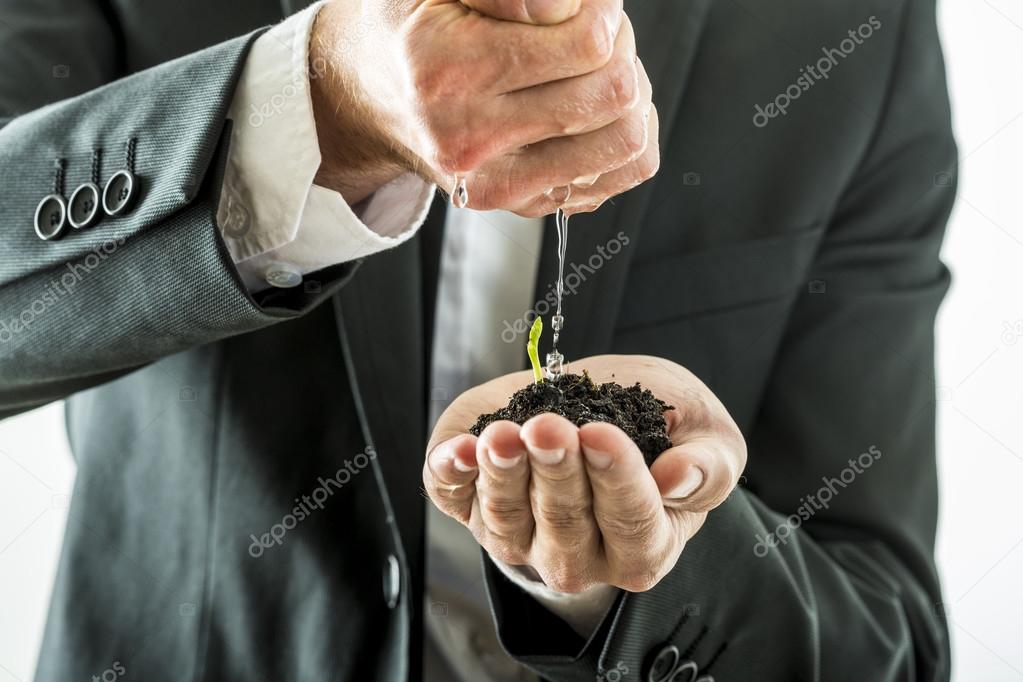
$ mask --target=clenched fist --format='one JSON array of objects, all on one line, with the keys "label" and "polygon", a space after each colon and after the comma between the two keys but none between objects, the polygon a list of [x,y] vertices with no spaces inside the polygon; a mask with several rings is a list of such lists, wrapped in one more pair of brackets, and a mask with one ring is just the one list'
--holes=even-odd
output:
[{"label": "clenched fist", "polygon": [[330,66],[325,77],[312,80],[311,89],[323,161],[316,182],[340,191],[353,205],[402,172],[411,170],[451,191],[458,176],[468,178],[469,206],[479,210],[504,209],[529,217],[552,213],[558,205],[546,192],[575,184],[566,207],[571,213],[588,210],[651,177],[659,167],[656,112],[651,102],[651,84],[637,56],[633,29],[617,0],[383,0],[334,0],[319,11],[310,46],[310,61]]},{"label": "clenched fist", "polygon": [[508,564],[531,567],[551,589],[575,593],[598,584],[609,584],[630,591],[647,591],[674,567],[688,539],[700,529],[708,512],[721,503],[734,488],[746,463],[746,447],[741,433],[721,403],[692,373],[670,361],[646,356],[600,356],[572,363],[574,372],[588,371],[595,382],[614,380],[626,386],[638,381],[675,409],[665,413],[673,447],[662,453],[648,470],[639,448],[616,426],[595,422],[578,428],[559,416],[543,413],[521,426],[506,421],[493,423],[477,438],[466,432],[477,416],[504,406],[511,394],[532,380],[529,371],[504,376],[461,394],[440,418],[428,446],[424,475],[425,488],[437,508],[465,525],[491,556]]}]

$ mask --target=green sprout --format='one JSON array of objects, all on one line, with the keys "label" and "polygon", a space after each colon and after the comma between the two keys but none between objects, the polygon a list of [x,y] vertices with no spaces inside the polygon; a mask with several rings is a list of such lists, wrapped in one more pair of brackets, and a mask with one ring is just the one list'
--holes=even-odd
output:
[{"label": "green sprout", "polygon": [[539,341],[542,333],[543,325],[541,316],[537,316],[529,333],[529,340],[527,346],[527,352],[531,362],[533,370],[535,383],[539,384],[544,382],[542,367],[539,358]]}]

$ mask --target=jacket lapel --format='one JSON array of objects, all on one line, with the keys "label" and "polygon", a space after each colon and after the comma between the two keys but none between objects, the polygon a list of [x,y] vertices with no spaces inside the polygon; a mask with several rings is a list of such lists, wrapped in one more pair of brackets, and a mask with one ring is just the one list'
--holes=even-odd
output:
[{"label": "jacket lapel", "polygon": [[335,313],[353,392],[359,405],[366,439],[372,443],[377,453],[377,463],[391,497],[385,503],[391,506],[411,562],[416,564],[415,548],[420,540],[422,523],[422,498],[415,493],[421,488],[421,473],[425,428],[425,404],[424,339],[418,238],[400,246],[365,259],[356,275],[334,298]]},{"label": "jacket lapel", "polygon": [[[655,178],[601,207],[595,213],[576,215],[570,221],[565,276],[566,295],[564,306],[566,323],[561,350],[570,362],[575,359],[608,352],[615,323],[621,306],[625,280],[656,182],[673,182],[674,178]],[[626,9],[634,26],[640,57],[651,78],[661,126],[660,139],[662,146],[670,137],[711,0],[626,0]],[[550,290],[557,273],[557,242],[553,219],[548,218],[535,291],[539,301]]]}]

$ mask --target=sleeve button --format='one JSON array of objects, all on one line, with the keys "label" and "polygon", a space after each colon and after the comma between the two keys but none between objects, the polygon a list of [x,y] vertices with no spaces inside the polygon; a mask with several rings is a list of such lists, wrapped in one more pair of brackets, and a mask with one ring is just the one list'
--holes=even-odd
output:
[{"label": "sleeve button", "polygon": [[267,282],[272,286],[278,288],[292,288],[300,285],[303,279],[301,274],[295,267],[285,263],[274,262],[268,266],[265,277]]},{"label": "sleeve button", "polygon": [[647,682],[667,682],[670,678],[680,657],[679,650],[673,645],[667,645],[660,650],[654,660],[647,674]]},{"label": "sleeve button", "polygon": [[67,206],[63,197],[57,194],[50,194],[43,198],[38,205],[35,212],[34,223],[35,232],[40,239],[48,241],[58,239],[64,232],[67,225]]},{"label": "sleeve button", "polygon": [[107,182],[102,193],[102,206],[105,213],[111,217],[120,215],[130,210],[138,194],[139,184],[137,177],[132,173],[123,169],[114,173]]},{"label": "sleeve button", "polygon": [[93,226],[101,216],[101,197],[99,188],[93,183],[89,182],[81,185],[72,193],[68,203],[68,220],[71,226],[76,229],[83,229]]},{"label": "sleeve button", "polygon": [[669,682],[693,682],[699,672],[697,665],[691,659],[683,662],[675,669],[673,675],[669,678]]},{"label": "sleeve button", "polygon": [[393,609],[397,606],[400,595],[401,575],[399,563],[395,555],[390,554],[384,567],[383,576],[383,595],[386,603],[389,609]]}]

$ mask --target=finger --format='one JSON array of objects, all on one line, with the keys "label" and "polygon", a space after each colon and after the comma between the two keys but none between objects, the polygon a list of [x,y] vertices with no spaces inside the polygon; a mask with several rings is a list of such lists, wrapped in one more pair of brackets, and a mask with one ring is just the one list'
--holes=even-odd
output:
[{"label": "finger", "polygon": [[577,427],[562,417],[548,413],[532,418],[523,425],[520,436],[528,452],[532,472],[530,488],[532,513],[536,525],[531,565],[537,568],[546,583],[554,589],[563,592],[578,592],[593,584],[592,576],[599,550],[599,534],[591,512],[591,492],[580,450]]},{"label": "finger", "polygon": [[495,128],[511,131],[505,152],[552,138],[591,132],[613,123],[640,105],[642,98],[649,96],[651,90],[645,72],[641,74],[641,67],[636,56],[635,36],[630,22],[626,16],[617,38],[614,57],[605,67],[581,76],[543,84],[505,95],[495,101]]},{"label": "finger", "polygon": [[579,437],[593,494],[593,513],[601,532],[609,571],[608,582],[632,591],[644,591],[657,583],[676,561],[685,539],[676,534],[662,504],[660,492],[646,465],[642,454],[634,442],[619,428],[605,423],[590,423],[580,428]]},{"label": "finger", "polygon": [[623,167],[609,173],[600,175],[592,185],[574,183],[568,202],[561,204],[546,194],[538,195],[528,206],[516,208],[515,212],[525,217],[535,217],[549,215],[561,207],[570,215],[594,211],[607,201],[632,189],[653,177],[658,172],[660,165],[660,151],[658,141],[659,128],[656,109],[651,106],[649,140],[646,150],[639,158]]},{"label": "finger", "polygon": [[650,143],[650,82],[644,75],[641,79],[640,105],[613,123],[595,131],[573,136],[550,139],[531,146],[522,153],[503,156],[483,166],[476,174],[476,184],[481,190],[476,198],[479,203],[475,208],[511,207],[515,210],[524,209],[550,188],[570,185],[577,179],[610,173],[629,164],[642,156]]},{"label": "finger", "polygon": [[476,449],[480,473],[476,483],[477,502],[481,527],[473,531],[480,532],[488,551],[498,559],[510,564],[522,564],[531,546],[534,526],[529,496],[530,467],[525,447],[520,439],[520,426],[510,421],[498,421],[489,425],[478,439]]},{"label": "finger", "polygon": [[441,511],[467,525],[470,518],[475,491],[474,482],[478,473],[476,462],[476,437],[469,434],[463,434],[443,442],[428,453],[424,466],[423,478],[425,489],[430,498]]},{"label": "finger", "polygon": [[623,17],[622,0],[587,0],[573,17],[555,26],[534,26],[511,22],[491,20],[482,22],[473,38],[473,44],[486,47],[486,51],[470,50],[466,56],[474,58],[475,71],[483,83],[489,83],[488,91],[496,94],[512,92],[537,85],[590,73],[605,66],[612,59],[617,36]]},{"label": "finger", "polygon": [[580,7],[580,0],[461,0],[462,4],[485,15],[496,19],[541,25],[550,25],[560,23],[576,15]]},{"label": "finger", "polygon": [[[747,457],[745,438],[724,406],[705,385],[693,376],[689,376],[689,387],[673,391],[664,391],[674,409],[665,412],[669,436],[675,445],[657,458],[650,468],[668,506],[691,511],[709,511],[722,503],[736,486],[745,466]],[[698,469],[704,479],[697,487]]]},{"label": "finger", "polygon": [[651,473],[656,481],[666,506],[693,512],[705,512],[714,509],[724,501],[736,486],[742,471],[732,464],[737,461],[727,442],[716,436],[707,436],[690,440],[666,451],[660,455],[651,467]]}]

